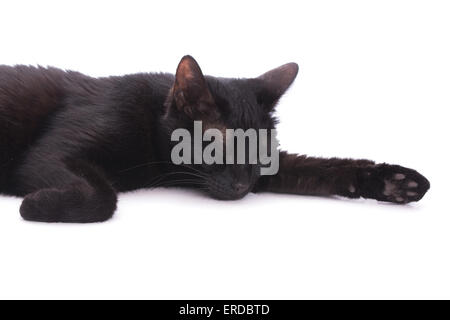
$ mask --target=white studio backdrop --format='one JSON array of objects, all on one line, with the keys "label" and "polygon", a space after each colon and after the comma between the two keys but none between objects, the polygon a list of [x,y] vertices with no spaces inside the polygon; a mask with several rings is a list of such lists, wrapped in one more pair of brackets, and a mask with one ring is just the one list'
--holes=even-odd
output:
[{"label": "white studio backdrop", "polygon": [[118,210],[113,220],[103,224],[81,225],[53,225],[24,222],[17,213],[22,199],[0,196],[0,298],[135,298],[224,299],[405,298],[450,298],[450,212],[446,194],[449,180],[448,155],[450,92],[450,3],[446,1],[320,1],[231,1],[223,2],[203,1],[156,2],[142,1],[2,1],[0,25],[0,64],[40,64],[75,70],[94,76],[102,76],[155,71],[174,72],[180,58],[187,53],[194,56],[206,74],[230,77],[253,77],[284,63],[294,61],[300,65],[299,77],[278,106],[279,136],[282,149],[317,156],[366,158],[415,168],[429,178],[432,188],[420,203],[404,206],[377,203],[373,201],[263,194],[251,195],[238,202],[214,201],[194,192],[182,190],[145,190],[121,195]]}]

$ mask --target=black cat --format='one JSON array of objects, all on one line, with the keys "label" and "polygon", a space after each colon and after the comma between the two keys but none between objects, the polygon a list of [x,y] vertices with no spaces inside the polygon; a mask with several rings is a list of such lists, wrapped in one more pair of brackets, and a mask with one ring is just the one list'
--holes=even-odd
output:
[{"label": "black cat", "polygon": [[338,195],[351,198],[363,197],[403,204],[421,199],[430,187],[428,180],[414,170],[395,165],[379,164],[366,160],[313,158],[280,152],[280,171],[274,176],[259,176],[258,165],[173,165],[170,156],[172,147],[171,134],[177,127],[192,130],[193,120],[202,120],[206,127],[271,129],[276,124],[271,114],[278,100],[295,79],[299,67],[294,63],[287,64],[253,79],[229,79],[204,76],[195,60],[187,55],[180,62],[175,76],[170,74],[140,74],[103,78],[92,78],[79,73],[50,68],[20,66],[12,67],[0,66],[0,192],[25,197],[19,210],[25,220],[53,222],[95,222],[108,220],[116,210],[117,192],[156,186],[179,186],[196,187],[219,199],[240,199],[249,192],[273,192],[318,195]]}]

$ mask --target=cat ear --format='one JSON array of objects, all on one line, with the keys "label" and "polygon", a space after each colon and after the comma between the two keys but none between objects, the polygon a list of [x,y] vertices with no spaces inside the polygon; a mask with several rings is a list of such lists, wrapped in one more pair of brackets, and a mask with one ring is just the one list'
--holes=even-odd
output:
[{"label": "cat ear", "polygon": [[178,110],[183,111],[189,116],[194,117],[197,113],[203,114],[208,113],[208,109],[213,105],[214,100],[209,90],[204,76],[198,64],[193,57],[187,55],[182,58],[177,68],[173,90],[173,97]]},{"label": "cat ear", "polygon": [[296,63],[288,63],[265,73],[257,78],[261,83],[262,88],[259,94],[259,98],[261,103],[271,108],[275,105],[280,98],[288,89],[295,79],[298,73],[299,68]]}]

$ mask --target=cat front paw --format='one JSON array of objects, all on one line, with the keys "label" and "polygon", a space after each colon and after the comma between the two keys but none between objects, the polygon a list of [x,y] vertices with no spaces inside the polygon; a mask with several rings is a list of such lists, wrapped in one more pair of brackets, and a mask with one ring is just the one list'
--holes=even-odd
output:
[{"label": "cat front paw", "polygon": [[20,213],[24,220],[42,222],[64,222],[77,223],[100,222],[108,220],[113,214],[116,208],[116,199],[115,195],[108,198],[98,196],[93,193],[89,194],[85,194],[80,190],[75,188],[71,189],[64,189],[62,190],[49,188],[40,190],[25,197],[20,208]]},{"label": "cat front paw", "polygon": [[61,205],[62,203],[62,192],[56,189],[43,189],[31,194],[27,195],[22,202],[20,209],[20,213],[22,217],[26,220],[30,221],[45,222],[54,222],[58,221],[58,218],[64,210]]},{"label": "cat front paw", "polygon": [[364,172],[364,187],[365,193],[363,196],[381,201],[391,202],[400,204],[404,204],[421,200],[430,187],[429,181],[422,175],[415,170],[396,165],[380,164],[369,169]]}]

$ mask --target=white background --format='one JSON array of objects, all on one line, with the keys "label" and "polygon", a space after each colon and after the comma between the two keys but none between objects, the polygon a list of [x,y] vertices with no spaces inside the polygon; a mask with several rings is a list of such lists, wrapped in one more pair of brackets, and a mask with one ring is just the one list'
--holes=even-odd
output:
[{"label": "white background", "polygon": [[417,169],[430,179],[432,188],[421,203],[405,206],[379,204],[374,201],[333,199],[280,195],[250,195],[239,202],[219,202],[190,191],[176,190],[147,190],[121,195],[118,210],[113,220],[103,224],[81,225],[41,224],[22,221],[18,212],[21,198],[0,197],[0,298],[265,298],[344,298],[450,298],[450,229],[448,153],[450,93],[450,10],[448,1],[283,1],[157,2],[128,0],[121,3],[113,1],[2,1],[0,5],[1,64],[41,64],[76,70],[93,76],[114,75],[145,71],[174,72],[180,57],[189,53],[198,60],[205,73],[219,76],[252,77],[284,63],[294,61],[300,65],[299,77],[278,107],[280,140],[283,149],[312,155],[364,158],[400,164]]}]

